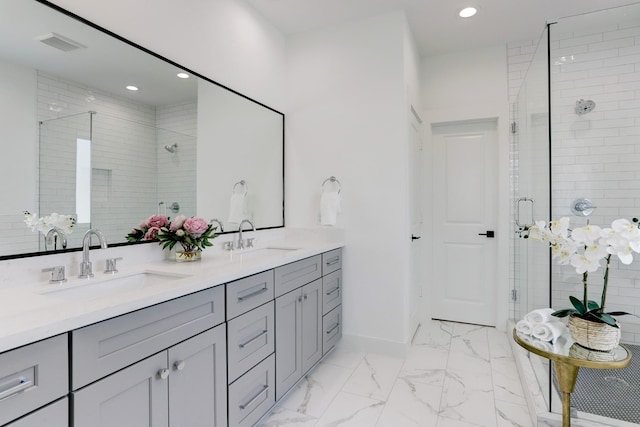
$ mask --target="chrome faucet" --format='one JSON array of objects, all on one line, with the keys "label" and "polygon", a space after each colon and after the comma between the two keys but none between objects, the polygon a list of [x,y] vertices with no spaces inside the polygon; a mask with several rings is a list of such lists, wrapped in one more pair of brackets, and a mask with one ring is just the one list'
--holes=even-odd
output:
[{"label": "chrome faucet", "polygon": [[210,222],[212,225],[214,222],[217,223],[219,226],[219,232],[223,232],[224,230],[223,223],[219,220],[215,218],[213,219],[211,219]]},{"label": "chrome faucet", "polygon": [[83,250],[82,261],[80,265],[80,271],[79,278],[90,278],[94,276],[92,272],[92,264],[89,259],[89,249],[91,238],[91,233],[98,237],[102,249],[107,249],[107,243],[105,238],[102,232],[96,229],[89,229],[85,234],[82,242]]},{"label": "chrome faucet", "polygon": [[[242,220],[239,226],[239,235],[238,240],[236,244],[236,248],[239,249],[243,249],[245,245],[245,243],[242,236],[243,236],[243,226],[246,222],[247,223],[251,226],[253,231],[255,232],[255,227],[253,223],[249,220],[247,219],[243,219],[245,220]],[[253,239],[251,239],[251,242],[248,242],[248,247],[251,247]]]},{"label": "chrome faucet", "polygon": [[45,238],[45,249],[49,249],[46,246],[49,245],[54,245],[53,247],[54,251],[56,249],[55,240],[56,236],[60,238],[62,247],[62,249],[66,249],[67,245],[67,241],[66,236],[63,230],[57,227],[52,227],[47,233]]}]

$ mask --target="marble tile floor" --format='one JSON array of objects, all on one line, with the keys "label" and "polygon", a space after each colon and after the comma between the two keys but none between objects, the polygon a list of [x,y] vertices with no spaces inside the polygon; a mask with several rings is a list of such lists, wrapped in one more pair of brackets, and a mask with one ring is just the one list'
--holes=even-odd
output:
[{"label": "marble tile floor", "polygon": [[339,346],[293,389],[258,426],[263,427],[502,427],[510,426],[532,427],[516,366],[506,334],[488,327],[439,321],[431,321],[420,328],[410,351],[404,359],[378,354],[349,351]]}]

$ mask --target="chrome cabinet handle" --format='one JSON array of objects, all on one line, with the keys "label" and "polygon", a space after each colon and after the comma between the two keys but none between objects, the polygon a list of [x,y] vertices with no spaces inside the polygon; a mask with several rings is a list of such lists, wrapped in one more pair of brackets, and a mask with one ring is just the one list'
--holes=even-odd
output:
[{"label": "chrome cabinet handle", "polygon": [[327,331],[326,330],[326,334],[330,334],[340,326],[340,323],[336,323],[334,326]]},{"label": "chrome cabinet handle", "polygon": [[264,287],[252,292],[245,295],[239,296],[237,297],[237,301],[243,301],[247,299],[267,291],[268,289],[266,285]]},{"label": "chrome cabinet handle", "polygon": [[33,382],[27,378],[21,377],[17,378],[18,384],[4,391],[0,392],[0,400],[10,397],[19,393],[33,386]]},{"label": "chrome cabinet handle", "polygon": [[334,293],[340,289],[340,286],[337,286],[333,288],[325,293],[326,296],[328,296]]},{"label": "chrome cabinet handle", "polygon": [[253,397],[247,402],[239,405],[239,409],[243,410],[249,406],[268,390],[269,386],[267,385],[262,385],[262,389]]},{"label": "chrome cabinet handle", "polygon": [[168,377],[170,373],[169,369],[165,368],[158,370],[157,374],[160,379],[164,380]]},{"label": "chrome cabinet handle", "polygon": [[174,363],[174,368],[179,371],[183,370],[185,368],[186,364],[187,363],[183,360],[179,360]]},{"label": "chrome cabinet handle", "polygon": [[326,264],[328,266],[333,265],[339,262],[340,259],[339,256],[337,256],[327,261]]},{"label": "chrome cabinet handle", "polygon": [[250,339],[238,345],[240,348],[244,348],[245,347],[251,343],[255,341],[261,337],[268,333],[268,330],[263,330],[262,332]]}]

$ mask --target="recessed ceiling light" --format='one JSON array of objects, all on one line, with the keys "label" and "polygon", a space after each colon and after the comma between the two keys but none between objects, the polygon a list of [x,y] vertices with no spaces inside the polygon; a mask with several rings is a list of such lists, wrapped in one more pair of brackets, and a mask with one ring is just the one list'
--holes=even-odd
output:
[{"label": "recessed ceiling light", "polygon": [[187,73],[181,72],[177,74],[177,77],[182,79],[186,79],[190,77],[189,76]]},{"label": "recessed ceiling light", "polygon": [[138,87],[132,85],[128,85],[127,87],[126,85],[126,89],[127,89],[131,91],[137,91],[138,89]]},{"label": "recessed ceiling light", "polygon": [[477,13],[477,9],[473,7],[467,7],[459,11],[459,16],[463,18],[468,18],[473,16]]}]

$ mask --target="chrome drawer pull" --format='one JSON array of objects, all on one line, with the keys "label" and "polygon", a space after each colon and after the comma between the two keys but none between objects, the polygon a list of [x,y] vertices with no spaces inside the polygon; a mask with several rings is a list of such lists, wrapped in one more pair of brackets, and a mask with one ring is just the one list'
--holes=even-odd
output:
[{"label": "chrome drawer pull", "polygon": [[268,330],[263,330],[263,331],[259,333],[259,334],[245,342],[238,345],[241,348],[243,348],[268,333]]},{"label": "chrome drawer pull", "polygon": [[263,385],[261,390],[252,398],[247,402],[238,406],[242,410],[246,409],[247,407],[251,405],[262,395],[268,390],[269,386],[267,385]]},{"label": "chrome drawer pull", "polygon": [[174,368],[179,371],[183,370],[185,368],[186,364],[187,363],[183,360],[179,360],[174,363]]},{"label": "chrome drawer pull", "polygon": [[334,326],[327,331],[326,330],[326,334],[330,334],[340,326],[340,323],[336,323]]},{"label": "chrome drawer pull", "polygon": [[333,265],[338,263],[340,259],[339,256],[337,256],[327,261],[326,264],[328,266]]},{"label": "chrome drawer pull", "polygon": [[167,379],[170,373],[169,369],[165,368],[158,370],[157,375],[158,377],[163,380]]},{"label": "chrome drawer pull", "polygon": [[266,286],[250,293],[246,294],[247,295],[238,296],[237,299],[239,302],[244,301],[244,300],[249,298],[267,291],[268,289]]},{"label": "chrome drawer pull", "polygon": [[4,391],[0,392],[0,400],[6,399],[23,391],[33,386],[33,382],[29,379],[22,377],[15,379],[20,382],[16,385]]},{"label": "chrome drawer pull", "polygon": [[340,286],[337,286],[325,293],[326,296],[328,296],[332,294],[340,289]]}]

